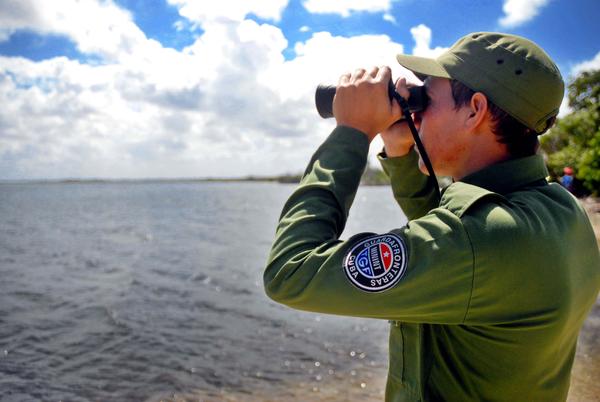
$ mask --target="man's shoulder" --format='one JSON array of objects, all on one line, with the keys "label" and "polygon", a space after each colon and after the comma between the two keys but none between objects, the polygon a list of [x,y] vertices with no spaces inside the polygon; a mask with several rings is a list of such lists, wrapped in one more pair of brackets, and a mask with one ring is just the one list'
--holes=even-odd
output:
[{"label": "man's shoulder", "polygon": [[545,249],[578,242],[583,238],[589,237],[589,221],[579,202],[560,185],[536,184],[525,186],[508,193],[500,194],[475,185],[457,182],[449,186],[442,196],[440,207],[449,211],[458,217],[469,235],[476,248],[489,248],[495,252],[504,249],[508,252],[536,247]]},{"label": "man's shoulder", "polygon": [[510,193],[500,194],[479,186],[461,182],[454,182],[443,193],[440,203],[440,208],[447,210],[458,217],[467,231],[473,236],[478,236],[480,241],[487,239],[492,247],[498,247],[500,242],[510,248],[517,244],[521,245],[527,243],[532,245],[540,241],[540,233],[544,234],[543,242],[562,242],[562,231],[574,229],[578,226],[585,225],[587,218],[574,198],[560,186],[539,185],[524,187]]},{"label": "man's shoulder", "polygon": [[460,218],[461,218],[470,210],[483,204],[497,205],[505,202],[507,200],[503,196],[494,192],[478,186],[462,182],[454,182],[443,191],[440,203],[440,207],[450,211]]},{"label": "man's shoulder", "polygon": [[578,215],[585,218],[585,214],[575,198],[571,195],[561,185],[537,185],[530,187],[524,187],[509,193],[501,194],[476,185],[460,182],[454,182],[443,191],[439,207],[450,211],[462,220],[469,218],[474,219],[484,219],[488,221],[496,215],[503,216],[508,213],[512,216],[511,220],[517,223],[523,219],[527,220],[533,216],[548,215],[553,216],[564,215],[569,219],[577,219]]}]

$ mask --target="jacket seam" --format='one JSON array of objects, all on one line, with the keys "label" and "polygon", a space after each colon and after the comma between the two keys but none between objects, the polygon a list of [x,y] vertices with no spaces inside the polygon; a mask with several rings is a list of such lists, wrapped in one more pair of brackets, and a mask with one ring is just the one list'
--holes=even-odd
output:
[{"label": "jacket seam", "polygon": [[475,267],[475,255],[473,243],[466,227],[463,222],[463,227],[469,243],[471,249],[472,261],[472,270],[471,287],[466,309],[465,314],[462,321],[462,324],[464,324],[466,320],[470,307],[470,306],[472,299],[474,287]]},{"label": "jacket seam", "polygon": [[401,376],[402,382],[404,385],[406,381],[405,376],[405,363],[406,365],[405,358],[405,352],[406,354],[405,345],[404,332],[403,330],[402,323],[400,323],[399,328],[401,334],[402,346],[402,369]]}]

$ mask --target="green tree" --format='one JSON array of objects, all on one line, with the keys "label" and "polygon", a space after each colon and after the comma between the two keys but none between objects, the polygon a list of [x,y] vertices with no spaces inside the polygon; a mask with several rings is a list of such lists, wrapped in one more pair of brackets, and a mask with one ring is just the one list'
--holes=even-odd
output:
[{"label": "green tree", "polygon": [[581,72],[568,86],[568,100],[572,112],[559,120],[555,126],[541,138],[542,149],[548,156],[548,166],[553,176],[557,177],[562,175],[562,170],[566,165],[575,169],[575,174],[589,192],[595,195],[600,194],[600,108],[599,104],[600,92],[600,70]]}]

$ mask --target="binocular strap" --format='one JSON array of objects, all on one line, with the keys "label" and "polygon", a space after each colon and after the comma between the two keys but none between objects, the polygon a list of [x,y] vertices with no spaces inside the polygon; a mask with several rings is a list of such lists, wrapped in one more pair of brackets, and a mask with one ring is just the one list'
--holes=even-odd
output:
[{"label": "binocular strap", "polygon": [[425,165],[431,179],[433,180],[438,197],[439,199],[439,185],[436,176],[429,158],[427,153],[420,139],[413,120],[410,112],[408,102],[402,97],[394,90],[392,94],[393,98],[398,102],[403,112],[404,117],[408,124],[412,134],[413,138],[418,149],[420,155]]}]

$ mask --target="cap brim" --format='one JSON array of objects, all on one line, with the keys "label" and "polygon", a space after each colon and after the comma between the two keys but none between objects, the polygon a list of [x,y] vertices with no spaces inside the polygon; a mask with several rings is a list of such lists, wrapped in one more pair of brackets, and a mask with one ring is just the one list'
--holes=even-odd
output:
[{"label": "cap brim", "polygon": [[452,79],[447,71],[434,59],[416,56],[402,54],[398,54],[397,57],[399,64],[411,71],[421,80],[424,80],[428,76]]}]

